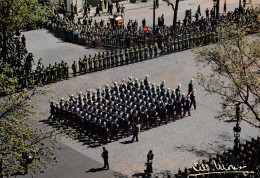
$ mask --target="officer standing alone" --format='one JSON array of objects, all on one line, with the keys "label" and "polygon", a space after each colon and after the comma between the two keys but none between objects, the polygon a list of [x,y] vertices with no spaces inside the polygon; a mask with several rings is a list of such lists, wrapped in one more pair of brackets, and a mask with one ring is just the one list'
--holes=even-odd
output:
[{"label": "officer standing alone", "polygon": [[103,151],[101,155],[102,158],[103,156],[104,162],[104,167],[102,168],[107,169],[105,168],[109,169],[108,156],[108,150],[105,149],[107,148],[103,147]]}]

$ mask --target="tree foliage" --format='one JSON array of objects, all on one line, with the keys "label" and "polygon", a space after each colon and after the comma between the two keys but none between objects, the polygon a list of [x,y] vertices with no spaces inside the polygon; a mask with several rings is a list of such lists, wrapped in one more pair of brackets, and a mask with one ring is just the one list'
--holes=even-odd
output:
[{"label": "tree foliage", "polygon": [[[33,155],[34,160],[28,165],[29,173],[36,174],[43,171],[47,167],[47,163],[53,162],[57,161],[54,150],[57,148],[57,134],[52,130],[45,129],[41,128],[36,128],[32,126],[28,119],[36,116],[35,103],[38,94],[47,94],[48,91],[45,89],[40,90],[36,89],[28,92],[26,89],[21,92],[10,95],[2,99],[0,105],[0,177],[6,176],[10,176],[26,172],[24,165],[26,161],[23,156],[27,154]],[[46,144],[45,142],[49,142]]]},{"label": "tree foliage", "polygon": [[[228,117],[235,120],[235,104],[241,103],[242,109],[242,119],[252,122],[256,121],[260,121],[259,114],[260,92],[260,59],[259,61],[260,53],[260,46],[259,42],[260,38],[259,33],[259,11],[257,11],[258,17],[255,24],[253,25],[241,27],[235,24],[225,24],[225,27],[221,28],[217,32],[220,40],[217,44],[195,50],[197,56],[196,60],[200,63],[211,66],[211,73],[207,75],[199,72],[197,77],[200,85],[204,87],[204,89],[210,93],[216,93],[220,95],[222,99],[221,106],[222,104],[222,111],[218,117]],[[253,31],[257,34],[249,35],[247,33]]]},{"label": "tree foliage", "polygon": [[14,33],[22,29],[34,28],[41,27],[42,25],[46,20],[46,16],[51,15],[52,13],[52,7],[49,1],[45,3],[38,3],[38,0],[0,0],[0,35],[0,45],[2,48],[2,55],[5,61],[6,60],[7,52],[8,39],[12,37]]}]

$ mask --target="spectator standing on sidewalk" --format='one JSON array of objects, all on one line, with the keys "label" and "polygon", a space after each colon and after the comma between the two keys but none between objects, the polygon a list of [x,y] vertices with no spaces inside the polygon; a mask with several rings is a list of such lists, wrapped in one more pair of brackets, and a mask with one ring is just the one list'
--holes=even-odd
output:
[{"label": "spectator standing on sidewalk", "polygon": [[103,147],[103,151],[101,155],[101,156],[104,160],[104,167],[102,168],[107,169],[105,168],[109,169],[108,156],[108,150],[105,149],[107,148]]},{"label": "spectator standing on sidewalk", "polygon": [[135,137],[137,142],[138,142],[138,135],[140,132],[140,124],[138,120],[137,123],[134,124],[133,129],[133,135],[132,142],[134,142]]}]

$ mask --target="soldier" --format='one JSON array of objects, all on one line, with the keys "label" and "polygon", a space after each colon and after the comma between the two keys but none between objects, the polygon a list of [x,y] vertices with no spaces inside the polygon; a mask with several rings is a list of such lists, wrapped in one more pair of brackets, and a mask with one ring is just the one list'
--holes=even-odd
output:
[{"label": "soldier", "polygon": [[144,59],[147,60],[148,58],[148,47],[146,45],[144,48]]},{"label": "soldier", "polygon": [[46,83],[46,69],[43,67],[40,71],[41,79],[41,83],[44,84]]},{"label": "soldier", "polygon": [[94,67],[94,71],[97,71],[97,64],[98,58],[97,60],[97,55],[95,53],[93,60]]},{"label": "soldier", "polygon": [[193,90],[193,83],[194,79],[193,77],[190,81],[189,85],[188,86],[188,92],[187,96],[190,95],[190,94]]},{"label": "soldier", "polygon": [[103,69],[106,69],[107,68],[106,64],[107,66],[107,60],[106,62],[107,58],[105,52],[102,52],[102,58],[103,62],[102,60],[103,65]]},{"label": "soldier", "polygon": [[111,67],[114,67],[114,61],[115,55],[113,50],[112,49],[110,57],[111,61]]},{"label": "soldier", "polygon": [[47,80],[47,83],[51,83],[52,80],[51,75],[51,69],[52,67],[50,63],[46,70],[47,78],[46,76]]},{"label": "soldier", "polygon": [[189,94],[185,99],[184,108],[184,112],[183,117],[185,117],[187,111],[188,111],[188,115],[191,116],[190,109],[191,103]]},{"label": "soldier", "polygon": [[134,61],[134,49],[131,47],[129,52],[130,56],[130,62],[133,63]]},{"label": "soldier", "polygon": [[62,79],[62,71],[63,73],[62,68],[61,64],[58,64],[57,67],[57,78],[60,82]]},{"label": "soldier", "polygon": [[82,74],[83,70],[83,62],[81,58],[80,57],[78,62],[79,68],[79,73]]},{"label": "soldier", "polygon": [[125,50],[125,64],[128,64],[129,60],[129,49],[127,47]]},{"label": "soldier", "polygon": [[65,64],[65,78],[68,79],[69,77],[69,66],[66,62]]},{"label": "soldier", "polygon": [[83,73],[86,74],[87,72],[88,63],[88,59],[87,59],[86,55],[84,55],[83,62]]},{"label": "soldier", "polygon": [[162,42],[161,47],[161,54],[162,56],[165,52],[165,42]]},{"label": "soldier", "polygon": [[157,43],[155,43],[154,46],[154,57],[157,57],[158,47]]},{"label": "soldier", "polygon": [[52,82],[55,82],[56,80],[56,76],[57,68],[56,70],[57,65],[56,67],[57,64],[56,61],[54,66],[52,66],[51,70],[51,74]]},{"label": "soldier", "polygon": [[153,47],[151,43],[149,46],[149,58],[152,59],[153,57]]},{"label": "soldier", "polygon": [[76,77],[77,69],[77,64],[75,60],[73,64],[72,63],[73,76]]},{"label": "soldier", "polygon": [[144,51],[142,44],[139,46],[139,55],[141,62],[143,59],[143,49]]},{"label": "soldier", "polygon": [[110,65],[110,56],[109,51],[107,51],[106,56],[107,68],[108,68],[112,67]]},{"label": "soldier", "polygon": [[102,70],[102,57],[100,51],[98,54],[98,58],[99,70]]},{"label": "soldier", "polygon": [[116,49],[115,54],[115,64],[117,68],[119,62],[119,58],[118,49]]},{"label": "soldier", "polygon": [[139,48],[135,46],[134,47],[134,54],[135,62],[138,62],[139,56]]},{"label": "soldier", "polygon": [[120,65],[124,65],[124,53],[123,49],[120,49]]},{"label": "soldier", "polygon": [[93,66],[92,67],[93,60],[90,54],[88,60],[89,68],[89,72],[92,72]]},{"label": "soldier", "polygon": [[42,58],[40,58],[37,64],[37,68],[42,69],[44,66],[42,62]]},{"label": "soldier", "polygon": [[26,45],[26,39],[24,35],[23,34],[21,38],[23,46],[25,47]]},{"label": "soldier", "polygon": [[191,92],[190,97],[190,107],[191,109],[192,105],[194,105],[194,109],[196,109],[196,105],[195,94],[195,89]]}]

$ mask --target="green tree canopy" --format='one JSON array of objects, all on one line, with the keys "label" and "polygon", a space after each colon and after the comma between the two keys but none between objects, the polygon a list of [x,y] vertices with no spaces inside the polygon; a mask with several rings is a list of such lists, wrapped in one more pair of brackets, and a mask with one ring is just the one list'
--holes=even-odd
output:
[{"label": "green tree canopy", "polygon": [[[32,127],[28,119],[36,116],[36,111],[34,108],[37,94],[46,94],[47,90],[37,90],[27,91],[26,89],[21,92],[13,94],[3,98],[1,98],[0,107],[0,177],[9,176],[15,175],[27,172],[26,164],[26,160],[23,155],[31,155],[33,159],[28,166],[28,170],[32,175],[44,171],[48,163],[57,161],[54,150],[57,145],[56,133],[52,130],[45,129]],[[50,143],[45,144],[46,141]]]},{"label": "green tree canopy", "polygon": [[39,26],[46,21],[46,16],[51,15],[52,11],[52,7],[49,1],[46,1],[49,3],[38,3],[38,0],[0,0],[0,34],[1,38],[0,39],[2,43],[2,55],[4,59],[6,59],[7,51],[8,39],[14,35],[14,33],[22,29],[30,27],[35,28]]}]

